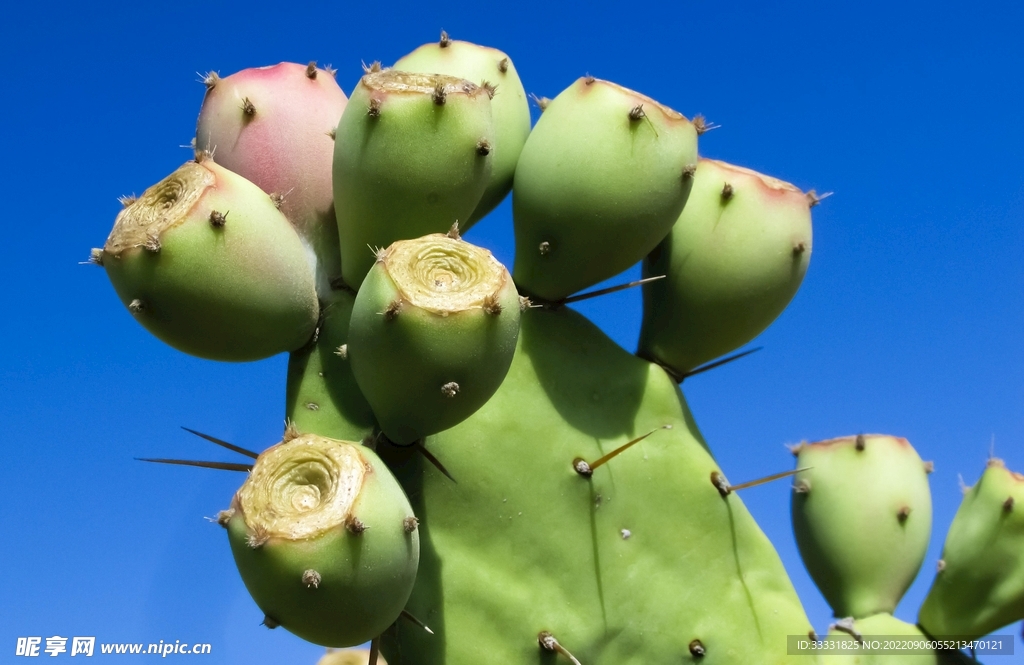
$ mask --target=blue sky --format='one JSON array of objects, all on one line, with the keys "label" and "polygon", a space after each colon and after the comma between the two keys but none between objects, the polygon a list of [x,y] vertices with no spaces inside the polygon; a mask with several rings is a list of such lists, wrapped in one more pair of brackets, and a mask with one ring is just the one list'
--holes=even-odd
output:
[{"label": "blue sky", "polygon": [[[219,457],[219,451],[178,429],[183,424],[258,450],[275,441],[281,428],[286,357],[239,365],[197,360],[168,349],[138,326],[117,299],[102,270],[77,264],[105,240],[119,207],[117,196],[145,189],[185,161],[203,92],[196,73],[313,59],[336,66],[343,90],[352,91],[364,60],[392,62],[445,29],[454,37],[499,47],[511,55],[529,91],[552,97],[585,72],[637,89],[688,115],[702,113],[722,127],[702,138],[700,152],[835,195],[814,210],[814,250],[804,286],[783,316],[756,341],[764,351],[683,385],[696,418],[728,477],[737,483],[793,466],[783,444],[862,432],[906,435],[924,458],[934,460],[935,531],[923,571],[896,614],[911,621],[930,583],[945,531],[959,503],[958,474],[974,483],[992,446],[1011,468],[1024,472],[1024,270],[1020,259],[1024,245],[1024,10],[1010,3],[814,3],[484,4],[464,3],[237,4],[184,2],[155,9],[140,3],[63,3],[7,8],[0,32],[5,97],[0,107],[5,197],[0,334],[0,420],[9,429],[0,470],[0,526],[0,661],[6,661],[19,635],[93,635],[107,642],[212,642],[219,663],[314,662],[321,650],[280,631],[265,630],[236,573],[221,529],[203,520],[227,505],[241,475],[145,465],[132,459],[145,456]],[[788,484],[748,490],[742,497],[778,550],[815,626],[824,630],[831,613],[803,570],[790,532]],[[579,307],[628,349],[635,348],[641,294],[627,291]],[[511,211],[507,202],[468,236],[512,264]]]}]

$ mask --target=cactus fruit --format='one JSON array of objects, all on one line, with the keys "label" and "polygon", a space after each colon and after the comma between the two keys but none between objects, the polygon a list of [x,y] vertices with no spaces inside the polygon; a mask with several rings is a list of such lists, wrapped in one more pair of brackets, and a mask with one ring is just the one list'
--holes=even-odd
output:
[{"label": "cactus fruit", "polygon": [[499,50],[449,38],[445,32],[440,41],[423,45],[397,61],[393,68],[403,71],[452,75],[477,83],[490,94],[494,129],[493,161],[491,178],[480,201],[469,218],[459,225],[464,231],[482,218],[502,201],[511,189],[518,159],[531,129],[531,119],[526,93],[513,63],[505,53]]},{"label": "cactus fruit", "polygon": [[363,75],[338,125],[333,165],[334,194],[339,233],[344,281],[355,290],[374,263],[374,251],[397,240],[447,231],[453,224],[468,220],[489,182],[492,165],[491,149],[495,142],[490,100],[485,88],[452,76],[417,74],[386,70]]},{"label": "cactus fruit", "polygon": [[452,426],[468,417],[494,394],[507,372],[514,352],[519,328],[520,300],[507,270],[488,252],[456,237],[435,233],[415,240],[399,241],[379,253],[356,298],[350,323],[348,353],[356,380],[370,404],[385,435],[397,443],[407,444]]},{"label": "cactus fruit", "polygon": [[371,409],[356,383],[347,354],[348,332],[355,295],[345,290],[334,290],[323,300],[321,317],[315,343],[290,354],[286,385],[286,418],[298,432],[312,432],[335,439],[360,441],[375,434],[376,422]]},{"label": "cactus fruit", "polygon": [[[343,650],[330,650],[318,661],[316,665],[368,665],[370,652],[368,649],[345,649]],[[384,658],[378,655],[376,665],[388,665]]]},{"label": "cactus fruit", "polygon": [[399,484],[377,455],[366,446],[305,434],[269,448],[260,455],[249,476],[219,520],[226,526],[235,561],[246,587],[266,617],[268,627],[281,626],[304,639],[324,646],[341,647],[356,646],[376,637],[400,616],[411,591],[419,556],[418,523]]},{"label": "cactus fruit", "polygon": [[237,361],[254,360],[297,349],[309,341],[317,322],[319,307],[307,254],[297,234],[266,193],[250,182],[208,159],[184,164],[121,211],[102,251],[93,255],[104,267],[119,297],[143,326],[163,341],[180,350],[204,358]]},{"label": "cactus fruit", "polygon": [[680,376],[701,364],[734,350],[760,334],[784,309],[796,292],[808,267],[811,250],[811,206],[816,200],[792,185],[747,169],[703,158],[697,164],[690,198],[671,232],[644,262],[643,276],[666,275],[664,279],[644,285],[644,311],[638,354],[664,365]]},{"label": "cactus fruit", "polygon": [[[815,662],[805,657],[787,658],[779,636],[808,633],[811,627],[775,552],[736,494],[723,498],[708,479],[717,468],[675,383],[661,369],[624,351],[582,316],[566,308],[553,311],[537,308],[524,311],[518,348],[511,369],[495,396],[466,421],[424,442],[457,483],[437,471],[415,448],[380,445],[377,450],[395,472],[423,521],[421,566],[408,610],[432,628],[434,636],[404,621],[383,635],[381,648],[390,661],[409,664],[530,663],[570,663],[547,652],[556,643],[586,665],[695,662],[759,663]],[[574,458],[594,460],[652,429],[658,431],[586,476],[574,471]]]},{"label": "cactus fruit", "polygon": [[682,210],[691,186],[692,170],[697,161],[697,132],[689,119],[647,97],[610,82],[584,76],[550,102],[526,142],[517,165],[513,193],[513,210],[516,250],[513,274],[523,295],[546,301],[557,301],[615,275],[639,261],[667,235]]},{"label": "cactus fruit", "polygon": [[280,209],[316,254],[318,291],[323,295],[329,291],[329,283],[340,276],[340,262],[331,177],[331,166],[334,152],[333,133],[348,100],[329,69],[318,68],[314,64],[281,63],[273,66],[247,69],[223,78],[211,73],[206,78],[207,89],[196,127],[196,148],[212,153],[219,164],[251,181],[280,201]]},{"label": "cactus fruit", "polygon": [[1006,625],[1024,618],[1024,474],[1011,472],[999,459],[991,459],[979,482],[967,491],[947,535],[938,572],[918,615],[919,626],[934,637],[954,635],[969,639],[983,636]]},{"label": "cactus fruit", "polygon": [[851,616],[858,619],[882,612],[892,613],[916,575],[925,556],[931,532],[932,513],[931,496],[927,477],[929,468],[906,439],[882,435],[858,435],[799,445],[794,449],[798,468],[805,469],[796,475],[792,495],[792,519],[798,546],[805,565],[837,617]]}]

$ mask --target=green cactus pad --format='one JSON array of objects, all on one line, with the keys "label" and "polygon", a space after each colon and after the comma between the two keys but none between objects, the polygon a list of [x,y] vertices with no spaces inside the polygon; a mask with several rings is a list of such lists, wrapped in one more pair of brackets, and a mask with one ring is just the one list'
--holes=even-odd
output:
[{"label": "green cactus pad", "polygon": [[286,392],[286,418],[299,432],[316,434],[336,439],[360,441],[373,434],[376,422],[371,409],[356,383],[347,354],[348,330],[355,295],[347,291],[337,290],[331,293],[323,304],[316,344],[292,353],[289,359]]},{"label": "green cactus pad", "polygon": [[482,218],[502,201],[511,189],[518,158],[530,132],[531,124],[530,112],[526,93],[514,65],[509,57],[500,50],[463,41],[452,40],[443,34],[441,41],[424,45],[398,60],[393,67],[402,71],[447,74],[467,79],[485,88],[490,93],[495,138],[491,179],[480,201],[468,220],[459,226],[464,230]]},{"label": "green cactus pad", "polygon": [[801,555],[810,574],[837,616],[860,618],[883,612],[892,613],[919,570],[927,549],[931,531],[932,515],[931,497],[927,476],[929,468],[906,439],[882,435],[857,435],[800,445],[795,450],[798,468],[805,469],[795,477],[791,506],[794,531]]},{"label": "green cactus pad", "polygon": [[792,185],[750,170],[709,159],[699,160],[690,197],[672,231],[643,263],[644,277],[663,275],[667,277],[644,285],[644,311],[638,354],[663,364],[679,375],[717,357],[731,352],[754,338],[776,319],[796,293],[808,266],[811,250],[811,198]]},{"label": "green cactus pad", "polygon": [[1024,474],[1010,472],[999,459],[991,459],[979,482],[967,492],[948,532],[938,572],[920,611],[918,620],[923,629],[933,636],[956,635],[971,639],[988,634],[1006,625],[1024,618]]},{"label": "green cactus pad", "polygon": [[404,445],[448,428],[470,416],[492,396],[502,382],[512,360],[519,328],[520,300],[507,270],[487,251],[457,238],[436,234],[417,239],[397,242],[381,253],[356,296],[350,323],[348,353],[356,379],[387,437]]},{"label": "green cactus pad", "polygon": [[[888,613],[882,613],[854,621],[851,630],[844,631],[833,628],[829,631],[828,639],[865,644],[868,639],[874,637],[889,637],[891,642],[903,644],[925,643],[930,640],[918,627],[900,620]],[[960,651],[950,650],[937,650],[930,653],[890,653],[832,654],[823,656],[823,665],[977,665],[977,663]]]},{"label": "green cactus pad", "polygon": [[408,501],[392,474],[373,451],[362,445],[304,434],[264,451],[221,519],[226,525],[235,561],[247,589],[266,617],[265,623],[271,627],[281,626],[305,640],[325,646],[341,647],[356,646],[376,637],[398,618],[410,594],[416,574],[419,551],[418,525]]},{"label": "green cactus pad", "polygon": [[158,338],[181,351],[204,358],[235,361],[255,360],[299,348],[309,341],[318,319],[318,305],[310,259],[298,235],[266,193],[247,180],[207,159],[186,163],[121,211],[99,258],[120,298],[139,322]]},{"label": "green cactus pad", "polygon": [[678,113],[645,96],[604,80],[582,77],[549,103],[525,144],[516,169],[513,202],[516,253],[513,273],[520,291],[533,298],[554,302],[613,276],[641,260],[668,234],[684,205],[691,186],[690,170],[697,161],[697,133],[691,122]]},{"label": "green cactus pad", "polygon": [[[425,447],[456,481],[450,480],[415,448],[383,445],[377,449],[402,482],[421,517],[423,553],[415,590],[406,609],[432,629],[433,635],[406,621],[384,635],[382,647],[390,662],[405,665],[503,663],[550,665],[570,662],[540,647],[537,636],[546,630],[585,665],[637,665],[655,663],[765,664],[815,662],[814,658],[786,656],[785,635],[807,634],[811,627],[776,553],[736,494],[723,498],[709,480],[717,468],[675,383],[661,369],[625,352],[582,316],[564,308],[556,311],[529,309],[524,312],[518,348],[511,369],[495,396],[468,420],[426,440]],[[656,432],[584,477],[573,470],[575,457],[593,461],[627,441],[652,431]]]},{"label": "green cactus pad", "polygon": [[489,182],[493,159],[491,152],[495,139],[488,92],[474,83],[450,76],[417,74],[388,70],[365,75],[354,91],[337,127],[333,169],[334,193],[344,281],[356,290],[374,263],[374,251],[397,241],[446,231],[454,224],[468,220]]}]

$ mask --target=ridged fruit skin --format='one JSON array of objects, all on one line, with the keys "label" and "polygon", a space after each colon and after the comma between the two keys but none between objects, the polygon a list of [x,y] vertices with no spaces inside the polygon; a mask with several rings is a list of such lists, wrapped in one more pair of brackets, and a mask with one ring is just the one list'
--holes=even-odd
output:
[{"label": "ridged fruit skin", "polygon": [[1012,472],[999,460],[992,459],[978,482],[966,493],[948,532],[942,554],[942,564],[919,612],[918,623],[932,636],[956,635],[968,639],[978,638],[1024,618],[1024,474]]},{"label": "ridged fruit skin", "polygon": [[793,527],[800,553],[807,569],[837,617],[861,618],[884,612],[892,613],[919,570],[925,556],[931,532],[932,508],[927,467],[906,439],[885,435],[865,434],[800,445],[796,448],[797,468],[806,469],[795,476],[791,505]]},{"label": "ridged fruit skin", "polygon": [[[827,639],[852,645],[844,654],[831,654],[823,656],[824,665],[976,665],[978,663],[962,652],[954,650],[936,650],[929,653],[911,653],[909,648],[904,654],[898,651],[886,653],[857,653],[865,648],[853,646],[857,638],[849,633],[834,629],[829,631]],[[890,636],[890,641],[899,643],[904,641],[909,644],[925,644],[931,639],[921,631],[919,627],[900,620],[887,613],[881,613],[854,621],[853,629],[867,640],[882,636]]]},{"label": "ridged fruit skin", "polygon": [[459,226],[464,231],[485,216],[503,200],[511,189],[518,159],[531,129],[531,118],[527,95],[513,63],[505,53],[497,49],[457,40],[448,40],[444,46],[437,42],[423,45],[397,61],[393,68],[404,71],[447,74],[469,80],[479,85],[489,84],[495,88],[491,101],[495,140],[491,178],[480,201],[469,218]]},{"label": "ridged fruit skin", "polygon": [[[385,435],[394,442],[407,444],[455,425],[468,417],[487,401],[500,386],[512,361],[519,330],[520,301],[512,279],[498,261],[491,256],[488,260],[505,274],[504,283],[495,294],[496,314],[478,306],[458,311],[431,311],[411,304],[388,273],[386,260],[377,262],[367,276],[356,298],[350,324],[348,350],[353,372]],[[401,304],[396,313],[389,315],[386,311],[396,302]],[[453,384],[457,393],[445,392]]]},{"label": "ridged fruit skin", "polygon": [[517,166],[513,191],[513,210],[516,250],[513,274],[520,291],[532,298],[554,302],[615,275],[641,260],[668,234],[683,208],[692,184],[686,168],[697,163],[697,133],[689,119],[643,95],[606,81],[585,77],[575,82],[548,104],[527,140]]},{"label": "ridged fruit skin", "polygon": [[332,290],[321,304],[322,313],[318,329],[317,342],[292,353],[289,359],[286,383],[286,402],[285,417],[299,433],[314,433],[339,440],[360,441],[373,435],[376,423],[372,410],[356,383],[347,354],[348,331],[355,295],[345,290]]},{"label": "ridged fruit skin", "polygon": [[[488,94],[473,83],[452,77],[402,73],[388,70],[363,76],[338,124],[333,166],[334,193],[345,284],[356,290],[374,263],[374,250],[390,246],[393,241],[447,231],[454,223],[468,220],[489,182],[493,162],[491,154],[481,154],[480,145],[494,146],[494,131]],[[444,103],[438,103],[434,90],[439,84],[444,92]]]},{"label": "ridged fruit skin", "polygon": [[[236,493],[227,527],[231,549],[241,577],[254,601],[269,619],[303,639],[323,646],[340,647],[356,646],[376,637],[398,618],[408,599],[416,574],[419,555],[419,530],[408,530],[405,523],[414,515],[405,494],[388,469],[371,449],[355,443],[334,441],[333,445],[350,447],[365,463],[364,481],[351,507],[350,516],[358,519],[366,529],[357,534],[343,524],[331,524],[323,534],[296,540],[274,535],[258,546],[252,546],[253,528]],[[315,454],[306,454],[307,465],[291,475],[293,483],[299,477],[314,482],[325,476]],[[305,435],[278,445],[296,448],[321,437]],[[319,578],[315,586],[305,579],[306,571],[315,570]],[[325,492],[316,496],[325,502],[330,496]]]},{"label": "ridged fruit skin", "polygon": [[[577,312],[564,308],[524,310],[518,348],[507,377],[491,400],[462,424],[426,439],[423,446],[443,464],[456,482],[449,480],[415,448],[381,445],[377,451],[398,476],[422,520],[420,571],[407,610],[432,628],[434,635],[406,625],[384,635],[381,648],[390,662],[408,665],[496,663],[570,663],[537,647],[538,632],[548,630],[585,665],[630,665],[701,662],[688,648],[696,638],[706,647],[705,663],[812,664],[814,656],[786,656],[785,635],[808,634],[811,625],[772,545],[757,526],[737,493],[723,498],[708,479],[717,467],[676,384],[658,367],[626,352]],[[575,457],[593,461],[628,441],[670,423],[584,478],[572,470]]]},{"label": "ridged fruit skin", "polygon": [[[293,227],[259,187],[208,159],[198,163],[190,161],[152,188],[121,212],[102,253],[102,263],[119,297],[141,324],[162,341],[179,350],[203,358],[230,361],[256,360],[299,348],[308,342],[316,325],[319,307],[306,250]],[[128,221],[149,203],[171,206],[147,235],[143,227]],[[182,191],[181,183],[188,178],[199,184],[191,194]],[[210,222],[214,212],[225,216],[220,227]],[[120,234],[125,226],[134,226],[129,238]]]},{"label": "ridged fruit skin", "polygon": [[196,148],[212,152],[218,163],[253,182],[267,193],[284,196],[279,208],[316,253],[319,291],[325,294],[330,281],[341,276],[331,174],[334,150],[332,135],[348,101],[331,72],[311,65],[284,62],[272,66],[246,69],[223,78],[207,76],[207,89],[197,122]]},{"label": "ridged fruit skin", "polygon": [[[667,278],[645,284],[643,318],[638,354],[667,366],[680,375],[708,361],[731,352],[756,337],[776,319],[797,292],[810,262],[812,229],[809,198],[796,187],[773,178],[722,162],[701,158],[694,175],[693,187],[686,205],[670,233],[643,262],[643,277],[663,275]],[[731,191],[727,196],[722,194],[728,184]]]}]

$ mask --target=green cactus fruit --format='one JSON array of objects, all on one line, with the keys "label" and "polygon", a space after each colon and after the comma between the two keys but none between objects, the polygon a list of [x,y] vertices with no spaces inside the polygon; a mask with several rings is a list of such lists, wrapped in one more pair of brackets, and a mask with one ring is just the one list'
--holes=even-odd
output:
[{"label": "green cactus fruit", "polygon": [[519,329],[520,301],[508,271],[487,251],[457,238],[434,234],[413,240],[397,241],[381,253],[356,296],[350,326],[348,352],[353,372],[386,437],[402,445],[451,427],[468,417],[493,395],[506,375],[514,352]]},{"label": "green cactus fruit", "polygon": [[344,281],[356,290],[374,263],[374,251],[398,240],[445,232],[454,224],[468,220],[490,180],[495,137],[488,91],[471,82],[451,76],[418,74],[387,70],[366,74],[353,93],[337,128],[333,168],[334,194],[339,233]]},{"label": "green cactus fruit", "polygon": [[857,435],[800,445],[794,448],[798,468],[805,469],[795,476],[791,503],[793,527],[801,556],[811,576],[837,616],[860,618],[883,612],[892,613],[919,570],[926,553],[931,531],[932,509],[928,477],[931,465],[924,463],[906,439],[882,435]]},{"label": "green cactus fruit", "polygon": [[330,293],[322,305],[322,314],[315,345],[310,345],[291,354],[288,365],[286,395],[286,418],[297,431],[312,433],[336,439],[360,441],[373,434],[376,422],[371,409],[356,383],[347,354],[348,330],[355,295],[345,290],[337,290]]},{"label": "green cactus fruit", "polygon": [[[370,650],[366,649],[346,649],[342,650],[330,650],[318,661],[316,665],[368,665],[369,662]],[[385,659],[378,654],[376,665],[387,665]]]},{"label": "green cactus fruit", "polygon": [[416,575],[419,552],[418,522],[402,489],[377,455],[366,446],[313,435],[300,435],[268,449],[259,456],[249,476],[219,520],[227,527],[232,552],[243,582],[271,628],[281,626],[305,640],[324,646],[339,647],[356,646],[376,637],[398,618],[409,596]]},{"label": "green cactus fruit", "polygon": [[992,459],[977,484],[967,492],[948,532],[937,575],[918,615],[919,625],[932,636],[956,635],[968,639],[978,638],[1013,622],[1024,619],[1024,474],[1010,472],[1000,460]]},{"label": "green cactus fruit", "polygon": [[513,194],[513,210],[516,251],[513,274],[521,291],[532,298],[553,302],[613,276],[641,260],[668,234],[684,205],[691,186],[693,166],[697,163],[697,132],[689,119],[649,98],[615,84],[590,77],[581,78],[551,101],[529,136],[517,164]]},{"label": "green cactus fruit", "polygon": [[877,638],[884,637],[890,642],[905,648],[903,654],[896,650],[890,650],[886,653],[854,653],[832,654],[823,656],[824,665],[965,665],[978,663],[960,651],[952,650],[936,650],[926,653],[908,647],[926,644],[931,641],[917,626],[902,621],[887,613],[880,613],[854,621],[842,621],[842,630],[834,624],[828,635],[828,639],[850,643],[850,650],[855,652],[863,649]]},{"label": "green cactus fruit", "polygon": [[464,231],[482,218],[500,203],[511,189],[518,159],[531,129],[530,112],[526,93],[513,63],[505,53],[499,50],[449,38],[444,32],[440,41],[424,45],[398,60],[393,67],[402,71],[447,74],[470,80],[484,88],[490,94],[494,127],[493,160],[491,178],[483,195],[470,217],[459,225]]},{"label": "green cactus fruit", "polygon": [[317,68],[315,63],[304,65],[284,62],[273,66],[247,69],[223,78],[212,72],[205,77],[207,89],[197,122],[195,147],[213,153],[218,163],[250,180],[278,200],[281,210],[313,250],[317,259],[317,288],[322,295],[329,294],[331,281],[341,277],[340,261],[331,176],[334,147],[332,137],[347,100],[331,70]]},{"label": "green cactus fruit", "polygon": [[268,195],[252,183],[207,159],[186,163],[162,181],[146,190],[137,200],[126,202],[102,251],[93,251],[94,260],[104,266],[117,294],[139,322],[158,338],[181,351],[205,358],[234,361],[256,360],[299,348],[309,341],[317,322],[319,307],[315,290],[313,273],[302,241]]},{"label": "green cactus fruit", "polygon": [[806,194],[789,184],[738,166],[701,158],[694,173],[692,193],[671,232],[643,263],[643,276],[666,275],[663,279],[644,284],[644,309],[638,354],[666,366],[679,377],[700,364],[730,352],[754,338],[776,319],[796,293],[809,264],[812,234],[810,208],[818,198]]},{"label": "green cactus fruit", "polygon": [[[709,479],[717,468],[676,385],[663,370],[624,351],[585,318],[567,308],[549,310],[537,308],[524,311],[518,349],[506,379],[490,401],[463,423],[425,440],[423,449],[382,444],[377,450],[395,472],[423,520],[421,566],[407,611],[429,627],[434,635],[405,620],[382,637],[382,649],[390,661],[406,665],[500,663],[570,663],[548,649],[558,644],[585,665],[629,665],[700,662],[737,665],[816,662],[814,658],[786,655],[785,634],[807,634],[811,627],[776,553],[736,494],[723,497]],[[585,476],[574,470],[576,457],[592,462],[653,429],[654,433]],[[427,450],[456,482],[434,467],[422,451]]]}]

